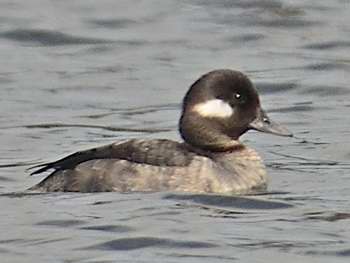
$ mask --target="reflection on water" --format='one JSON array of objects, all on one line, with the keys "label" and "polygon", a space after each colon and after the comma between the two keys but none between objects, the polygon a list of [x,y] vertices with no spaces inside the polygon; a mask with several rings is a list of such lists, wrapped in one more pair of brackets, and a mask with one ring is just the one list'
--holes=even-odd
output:
[{"label": "reflection on water", "polygon": [[[282,0],[158,1],[118,1],[104,0],[93,3],[80,0],[59,2],[5,1],[0,2],[0,56],[3,62],[0,72],[0,145],[0,200],[2,207],[0,214],[0,251],[4,262],[62,262],[231,262],[347,262],[350,254],[349,202],[350,196],[350,140],[349,89],[350,5],[345,1],[286,1]],[[263,156],[271,177],[268,192],[253,196],[239,197],[174,193],[132,194],[105,193],[93,194],[56,193],[52,194],[29,194],[24,191],[42,178],[29,177],[26,169],[33,164],[50,161],[76,151],[131,137],[164,138],[179,140],[177,129],[181,100],[189,85],[200,75],[215,68],[230,68],[244,71],[252,78],[262,96],[262,103],[272,117],[287,126],[296,135],[292,140],[250,132],[243,137],[244,142],[257,149]]]},{"label": "reflection on water", "polygon": [[293,206],[290,204],[284,203],[258,199],[254,199],[243,197],[220,196],[212,195],[175,195],[171,194],[164,197],[166,199],[182,200],[186,200],[190,201],[204,205],[209,205],[217,207],[226,207],[246,209],[275,209],[290,208]]}]

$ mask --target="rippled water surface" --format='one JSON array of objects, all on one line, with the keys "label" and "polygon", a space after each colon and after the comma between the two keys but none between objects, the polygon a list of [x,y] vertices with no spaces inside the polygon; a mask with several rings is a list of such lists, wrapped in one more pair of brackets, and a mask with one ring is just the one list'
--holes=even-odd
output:
[{"label": "rippled water surface", "polygon": [[[13,1],[2,0],[0,4],[0,152],[0,244],[1,262],[287,262],[349,262],[350,248],[350,6],[349,1],[218,0],[146,1],[83,1]],[[283,138],[250,132],[242,138],[245,142],[258,150],[264,158],[271,177],[268,194],[240,198],[206,195],[186,195],[178,193],[128,194],[109,193],[89,194],[23,194],[25,189],[40,181],[42,177],[30,177],[26,170],[30,165],[55,159],[72,152],[130,137],[165,138],[178,140],[177,124],[182,96],[192,82],[202,74],[215,68],[231,68],[246,72],[260,90],[264,107],[274,119],[284,124],[295,134],[295,138]]]}]

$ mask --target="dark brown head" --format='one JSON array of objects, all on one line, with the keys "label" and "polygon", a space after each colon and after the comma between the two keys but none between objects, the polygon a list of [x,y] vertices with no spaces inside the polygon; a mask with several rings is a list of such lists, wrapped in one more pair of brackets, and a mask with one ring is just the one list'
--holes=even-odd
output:
[{"label": "dark brown head", "polygon": [[180,121],[180,132],[184,140],[191,145],[205,150],[224,151],[237,144],[238,138],[249,129],[254,129],[259,131],[271,133],[284,136],[292,136],[287,130],[269,120],[266,114],[261,108],[258,94],[252,83],[245,75],[240,72],[231,70],[215,70],[204,75],[193,84],[185,96],[183,103],[182,115]]}]

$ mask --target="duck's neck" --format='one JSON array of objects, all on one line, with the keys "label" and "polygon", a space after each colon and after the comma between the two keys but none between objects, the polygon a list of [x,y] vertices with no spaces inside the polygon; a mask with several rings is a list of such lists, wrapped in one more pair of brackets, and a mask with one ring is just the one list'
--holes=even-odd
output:
[{"label": "duck's neck", "polygon": [[216,123],[212,121],[207,121],[202,119],[190,118],[182,116],[180,120],[180,134],[187,144],[195,148],[205,151],[219,152],[223,152],[235,150],[244,147],[239,141],[238,138],[233,137],[233,138],[223,132],[223,128],[221,127],[220,123]]}]

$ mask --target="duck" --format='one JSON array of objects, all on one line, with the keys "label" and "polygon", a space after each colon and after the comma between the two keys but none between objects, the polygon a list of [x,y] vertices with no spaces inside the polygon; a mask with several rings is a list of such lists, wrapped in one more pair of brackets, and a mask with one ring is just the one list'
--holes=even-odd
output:
[{"label": "duck", "polygon": [[49,175],[28,190],[42,192],[118,192],[122,193],[137,192],[173,192],[232,195],[241,194],[247,194],[266,190],[268,178],[265,166],[262,159],[256,151],[242,143],[239,138],[249,130],[289,137],[293,136],[285,127],[271,120],[261,106],[257,89],[246,75],[239,71],[228,69],[217,69],[204,74],[192,84],[183,99],[181,116],[179,122],[179,132],[183,140],[179,142],[167,139],[140,139],[136,138],[119,141],[106,145],[77,152],[56,161],[42,164],[31,167],[37,169],[30,174],[35,175],[50,171]]}]

